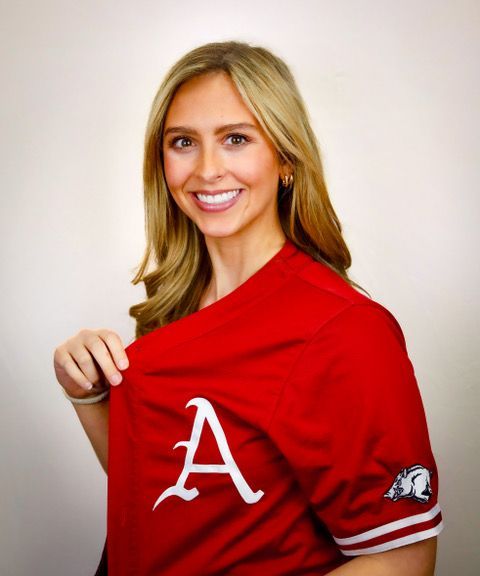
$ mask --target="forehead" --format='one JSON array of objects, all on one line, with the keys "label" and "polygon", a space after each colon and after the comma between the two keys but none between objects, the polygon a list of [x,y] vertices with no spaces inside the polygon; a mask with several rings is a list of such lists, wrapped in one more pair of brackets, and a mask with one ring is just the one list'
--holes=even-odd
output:
[{"label": "forehead", "polygon": [[194,126],[199,129],[206,129],[213,128],[221,123],[234,123],[247,122],[253,124],[260,129],[259,123],[245,103],[229,75],[221,71],[203,75],[189,80],[180,86],[171,102],[165,118],[165,129],[174,124]]}]

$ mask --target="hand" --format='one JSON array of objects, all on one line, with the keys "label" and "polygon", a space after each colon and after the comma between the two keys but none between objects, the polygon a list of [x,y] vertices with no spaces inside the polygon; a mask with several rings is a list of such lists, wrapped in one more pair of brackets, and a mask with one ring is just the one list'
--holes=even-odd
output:
[{"label": "hand", "polygon": [[57,347],[54,352],[54,367],[57,380],[71,397],[84,398],[96,395],[111,385],[118,385],[122,379],[120,371],[128,368],[128,358],[125,352],[123,344],[118,334],[110,330],[104,329],[93,330],[82,329],[74,336]]}]

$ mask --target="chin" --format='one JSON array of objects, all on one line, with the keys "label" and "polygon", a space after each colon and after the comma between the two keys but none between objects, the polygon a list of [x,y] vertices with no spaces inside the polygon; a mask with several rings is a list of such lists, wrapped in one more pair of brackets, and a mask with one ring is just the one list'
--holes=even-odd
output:
[{"label": "chin", "polygon": [[238,235],[240,231],[238,230],[204,230],[200,229],[200,231],[205,237],[219,239],[226,238],[230,238]]}]

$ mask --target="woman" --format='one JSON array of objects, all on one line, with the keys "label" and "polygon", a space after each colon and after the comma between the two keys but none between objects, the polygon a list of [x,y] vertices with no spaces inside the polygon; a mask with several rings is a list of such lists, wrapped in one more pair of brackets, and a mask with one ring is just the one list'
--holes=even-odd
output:
[{"label": "woman", "polygon": [[437,475],[421,399],[400,326],[387,309],[358,291],[347,273],[351,260],[325,186],[319,152],[301,96],[286,64],[266,49],[239,42],[205,44],[185,55],[167,74],[153,102],[146,135],[144,168],[147,250],[133,283],[145,282],[147,299],[129,309],[136,322],[136,340],[124,349],[119,336],[110,330],[83,330],[55,350],[56,376],[73,404],[103,466],[108,475],[108,568],[110,574],[353,575],[433,575],[437,536],[442,527]]}]

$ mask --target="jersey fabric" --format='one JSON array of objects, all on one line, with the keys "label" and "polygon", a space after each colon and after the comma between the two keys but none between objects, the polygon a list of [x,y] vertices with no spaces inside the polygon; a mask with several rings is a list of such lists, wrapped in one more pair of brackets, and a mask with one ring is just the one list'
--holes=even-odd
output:
[{"label": "jersey fabric", "polygon": [[130,364],[120,385],[110,390],[107,526],[108,573],[112,576],[222,576],[320,576],[359,555],[384,551],[435,536],[443,527],[438,498],[438,474],[430,444],[424,409],[402,330],[393,315],[383,306],[360,293],[327,266],[313,259],[288,239],[280,250],[263,266],[232,292],[206,307],[143,336],[126,346]]}]

